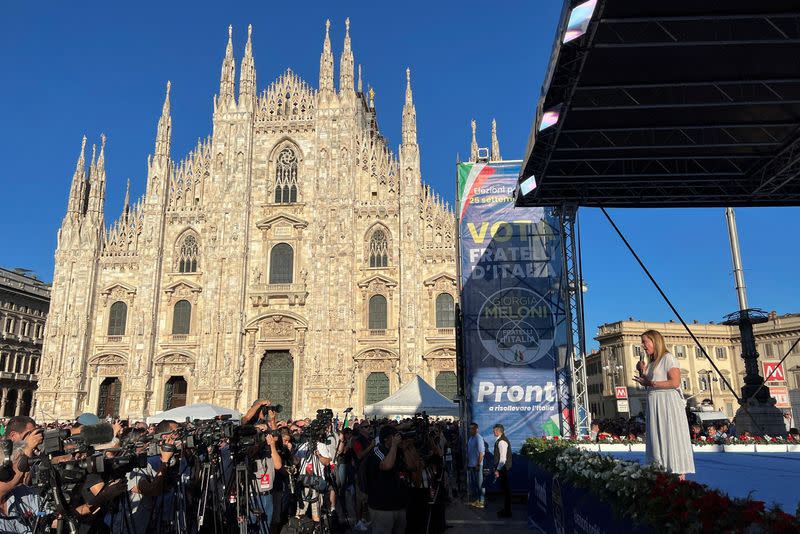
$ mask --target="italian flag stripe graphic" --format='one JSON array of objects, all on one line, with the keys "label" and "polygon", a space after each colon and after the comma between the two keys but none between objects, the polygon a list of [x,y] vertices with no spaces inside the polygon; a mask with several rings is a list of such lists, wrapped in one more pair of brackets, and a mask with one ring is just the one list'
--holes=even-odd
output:
[{"label": "italian flag stripe graphic", "polygon": [[487,180],[491,176],[496,172],[496,169],[484,163],[478,164],[463,164],[459,166],[458,174],[459,196],[459,218],[463,219],[466,210],[475,194],[475,190],[481,187]]}]

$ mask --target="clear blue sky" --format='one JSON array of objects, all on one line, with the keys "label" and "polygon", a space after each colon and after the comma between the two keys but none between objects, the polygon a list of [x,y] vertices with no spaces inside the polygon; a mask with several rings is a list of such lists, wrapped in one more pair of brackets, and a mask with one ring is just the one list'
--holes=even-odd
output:
[{"label": "clear blue sky", "polygon": [[[332,40],[337,66],[344,32],[344,19],[349,15],[356,63],[362,63],[365,82],[375,87],[379,124],[394,150],[399,142],[406,66],[411,66],[424,179],[452,202],[456,154],[469,154],[469,120],[477,119],[480,145],[488,147],[491,117],[497,118],[502,152],[507,159],[522,158],[561,6],[560,0],[486,2],[429,0],[397,2],[141,2],[120,4],[111,2],[16,2],[5,5],[0,28],[2,127],[0,131],[0,266],[25,267],[51,281],[57,231],[66,207],[68,190],[82,135],[97,143],[102,132],[108,136],[106,221],[114,220],[121,210],[126,178],[131,177],[134,199],[144,191],[147,153],[151,154],[166,81],[172,80],[173,158],[178,160],[211,129],[212,96],[216,93],[229,24],[233,25],[237,68],[243,51],[248,22],[254,25],[254,48],[259,92],[289,66],[316,87],[325,18],[332,19]],[[693,210],[614,210],[613,215],[688,320],[716,321],[736,307],[722,208]],[[584,271],[589,288],[586,298],[587,335],[594,336],[597,325],[630,317],[666,321],[672,316],[598,211],[585,209],[581,216]],[[737,212],[751,305],[784,313],[800,311],[798,276],[798,208],[741,209]]]}]

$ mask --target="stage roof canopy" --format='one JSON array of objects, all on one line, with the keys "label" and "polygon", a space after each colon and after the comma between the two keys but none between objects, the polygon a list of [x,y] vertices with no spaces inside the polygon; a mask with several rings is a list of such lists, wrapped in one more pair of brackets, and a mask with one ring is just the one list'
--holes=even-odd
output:
[{"label": "stage roof canopy", "polygon": [[800,205],[800,0],[727,0],[719,2],[691,0],[566,0],[523,164],[517,194],[517,206],[562,205],[653,207],[752,206]]}]

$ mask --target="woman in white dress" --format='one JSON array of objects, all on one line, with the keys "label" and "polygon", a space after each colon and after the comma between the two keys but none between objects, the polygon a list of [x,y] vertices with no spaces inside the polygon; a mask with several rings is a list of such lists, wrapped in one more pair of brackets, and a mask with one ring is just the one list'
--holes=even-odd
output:
[{"label": "woman in white dress", "polygon": [[685,480],[685,474],[695,472],[692,448],[685,409],[685,403],[681,389],[681,371],[676,358],[668,352],[662,335],[654,330],[648,330],[641,335],[642,346],[648,357],[648,362],[641,361],[636,365],[640,375],[633,379],[647,388],[646,425],[646,459],[648,463],[658,463],[669,472],[678,474],[681,480]]}]

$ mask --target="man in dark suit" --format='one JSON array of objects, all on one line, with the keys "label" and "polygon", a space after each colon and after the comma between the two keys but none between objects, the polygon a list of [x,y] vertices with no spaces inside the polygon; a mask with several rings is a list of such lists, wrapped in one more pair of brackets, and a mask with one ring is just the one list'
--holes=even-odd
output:
[{"label": "man in dark suit", "polygon": [[498,517],[511,517],[511,495],[508,474],[512,466],[512,452],[510,443],[504,433],[504,427],[500,423],[493,426],[493,432],[496,438],[494,450],[495,479],[499,481],[500,486],[504,499],[504,508],[497,513]]}]

